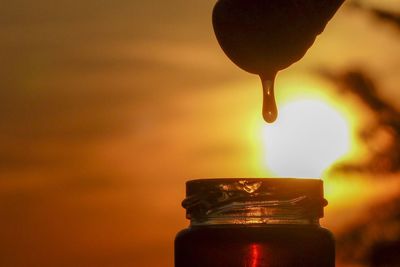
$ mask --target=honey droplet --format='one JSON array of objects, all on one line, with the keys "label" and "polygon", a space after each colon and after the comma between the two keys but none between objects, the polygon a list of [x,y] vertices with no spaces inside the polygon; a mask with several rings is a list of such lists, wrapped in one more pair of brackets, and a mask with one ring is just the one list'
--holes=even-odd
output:
[{"label": "honey droplet", "polygon": [[271,123],[275,121],[277,117],[278,113],[274,94],[274,83],[276,74],[272,74],[274,75],[260,75],[261,81],[262,81],[263,93],[263,105],[262,112],[264,120],[268,123]]}]

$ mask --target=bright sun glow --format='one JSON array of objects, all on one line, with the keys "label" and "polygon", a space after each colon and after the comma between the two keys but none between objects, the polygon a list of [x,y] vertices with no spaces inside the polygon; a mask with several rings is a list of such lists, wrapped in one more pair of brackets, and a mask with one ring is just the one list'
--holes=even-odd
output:
[{"label": "bright sun glow", "polygon": [[277,176],[288,177],[320,177],[325,169],[329,167],[334,161],[348,152],[350,145],[350,130],[347,122],[341,114],[327,103],[320,100],[296,100],[281,107],[278,119],[274,124],[265,124],[262,129],[262,137],[265,148],[265,166]]}]

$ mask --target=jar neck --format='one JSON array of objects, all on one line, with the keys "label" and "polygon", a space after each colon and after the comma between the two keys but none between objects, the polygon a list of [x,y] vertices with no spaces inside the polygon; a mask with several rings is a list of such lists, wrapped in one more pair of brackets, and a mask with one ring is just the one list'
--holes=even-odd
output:
[{"label": "jar neck", "polygon": [[304,196],[288,200],[262,200],[256,201],[234,202],[210,209],[205,213],[189,217],[191,226],[224,225],[315,225],[319,226],[319,217],[313,215],[308,212],[310,205],[312,201],[305,196]]},{"label": "jar neck", "polygon": [[327,203],[323,196],[323,185],[321,180],[307,179],[275,178],[266,179],[258,178],[233,179],[212,179],[194,180],[187,182],[187,194],[185,200],[181,203],[186,210],[186,217],[191,221],[191,225],[212,225],[231,224],[240,225],[265,224],[319,225],[319,219],[323,217],[323,208]]}]

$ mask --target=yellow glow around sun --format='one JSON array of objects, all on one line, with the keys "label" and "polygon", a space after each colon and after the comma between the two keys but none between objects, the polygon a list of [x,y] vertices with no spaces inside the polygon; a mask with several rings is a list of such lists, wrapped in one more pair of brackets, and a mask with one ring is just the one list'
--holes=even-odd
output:
[{"label": "yellow glow around sun", "polygon": [[350,131],[348,123],[343,116],[326,101],[315,99],[304,99],[300,100],[293,100],[281,107],[278,119],[274,124],[265,124],[262,128],[262,138],[265,152],[264,161],[265,166],[275,175],[283,177],[320,177],[325,169],[329,167],[336,160],[348,152],[350,148]]}]

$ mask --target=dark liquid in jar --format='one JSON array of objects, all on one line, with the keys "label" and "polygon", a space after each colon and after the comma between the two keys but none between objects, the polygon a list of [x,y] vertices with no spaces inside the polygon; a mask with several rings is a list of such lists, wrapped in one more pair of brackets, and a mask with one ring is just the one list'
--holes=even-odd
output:
[{"label": "dark liquid in jar", "polygon": [[234,225],[226,226],[192,226],[191,228],[181,231],[177,236],[175,242],[175,267],[335,267],[335,256],[334,241],[332,236],[328,230],[316,226],[280,225],[258,226],[238,226]]}]

